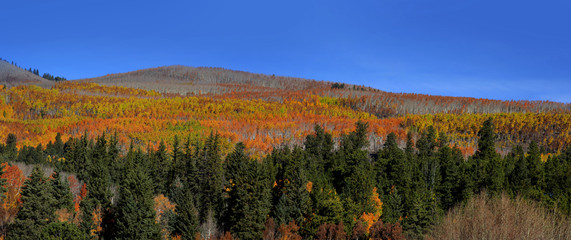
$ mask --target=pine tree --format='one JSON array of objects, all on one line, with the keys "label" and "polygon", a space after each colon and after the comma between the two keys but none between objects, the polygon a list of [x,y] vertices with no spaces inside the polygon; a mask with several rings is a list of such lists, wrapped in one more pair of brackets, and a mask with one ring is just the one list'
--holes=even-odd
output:
[{"label": "pine tree", "polygon": [[8,160],[14,160],[16,159],[18,154],[18,150],[16,145],[17,139],[15,135],[11,133],[7,135],[6,143],[5,152]]},{"label": "pine tree", "polygon": [[52,180],[50,181],[52,186],[53,194],[55,201],[56,201],[55,206],[56,209],[67,209],[72,212],[73,208],[73,196],[69,188],[69,184],[66,180],[62,180],[58,171],[55,171],[52,175]]},{"label": "pine tree", "polygon": [[[7,183],[7,179],[3,178],[0,177],[0,202],[4,202],[4,200],[6,197],[6,192],[9,190],[5,187]],[[3,161],[0,161],[0,176],[2,176],[5,172],[5,165]]]},{"label": "pine tree", "polygon": [[155,215],[153,197],[153,185],[150,179],[145,172],[137,168],[130,171],[121,186],[121,195],[117,207],[116,227],[115,238],[120,239],[160,239],[160,229],[158,225],[155,221]]},{"label": "pine tree", "polygon": [[228,227],[235,236],[240,239],[261,239],[264,228],[264,224],[270,209],[270,183],[268,178],[261,165],[254,161],[252,161],[244,154],[244,145],[238,144],[233,153],[229,155],[227,167],[228,171],[228,181],[230,185],[228,197]]},{"label": "pine tree", "polygon": [[22,206],[15,219],[6,237],[8,239],[40,239],[42,228],[55,220],[55,210],[53,206],[55,205],[55,200],[52,194],[53,192],[51,185],[41,169],[37,165],[33,170],[29,178],[25,181],[21,191],[22,201]]},{"label": "pine tree", "polygon": [[308,218],[310,214],[311,202],[307,185],[308,181],[307,181],[304,173],[301,168],[293,179],[292,178],[290,183],[286,186],[287,191],[283,193],[276,206],[276,220],[278,224],[287,224],[293,220],[299,225],[304,224],[304,219]]},{"label": "pine tree", "polygon": [[177,204],[175,208],[176,217],[176,221],[174,225],[174,233],[181,236],[185,240],[190,239],[194,239],[199,223],[198,212],[194,204],[194,198],[189,187],[185,186],[179,196],[177,196],[176,202]]},{"label": "pine tree", "polygon": [[151,160],[151,169],[148,170],[155,186],[154,192],[155,194],[164,193],[166,189],[167,181],[169,172],[171,166],[164,141],[161,141],[158,150],[152,154],[150,158]]},{"label": "pine tree", "polygon": [[184,155],[181,149],[180,143],[179,139],[177,135],[175,135],[172,148],[171,161],[171,165],[168,170],[169,170],[165,188],[167,190],[171,187],[177,178],[179,179],[184,176],[186,168],[186,164],[184,161]]},{"label": "pine tree", "polygon": [[44,228],[42,230],[40,239],[47,240],[86,240],[90,239],[87,234],[83,232],[75,225],[71,223],[67,222],[55,222],[49,224]]},{"label": "pine tree", "polygon": [[53,147],[55,151],[53,152],[58,156],[63,156],[64,154],[64,144],[61,138],[61,134],[58,132],[55,138],[55,143],[54,141]]},{"label": "pine tree", "polygon": [[441,166],[439,175],[441,176],[441,182],[437,188],[437,192],[440,199],[440,203],[443,209],[447,210],[462,199],[462,194],[460,182],[460,164],[463,160],[461,153],[457,148],[452,149],[446,145],[443,145],[438,151],[438,157],[440,161]]},{"label": "pine tree", "polygon": [[201,220],[204,220],[209,210],[214,210],[218,220],[221,219],[220,211],[222,203],[223,178],[223,168],[220,149],[219,136],[212,133],[207,140],[198,157],[197,162],[199,185],[199,195],[200,199],[197,205],[199,210]]}]

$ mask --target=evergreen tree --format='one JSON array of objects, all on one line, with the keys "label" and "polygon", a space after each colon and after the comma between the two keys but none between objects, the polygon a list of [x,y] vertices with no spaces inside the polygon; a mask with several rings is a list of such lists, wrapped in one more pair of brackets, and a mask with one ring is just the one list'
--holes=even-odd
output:
[{"label": "evergreen tree", "polygon": [[436,131],[434,127],[433,126],[429,126],[426,131],[422,135],[420,139],[418,140],[417,145],[418,153],[420,158],[424,158],[425,159],[432,156],[436,147],[437,143],[436,142]]},{"label": "evergreen tree", "polygon": [[58,132],[55,138],[55,141],[53,145],[54,153],[55,155],[59,156],[63,156],[64,154],[64,144],[61,138],[61,134]]},{"label": "evergreen tree", "polygon": [[489,158],[496,154],[495,147],[496,134],[495,133],[492,118],[488,118],[483,124],[481,128],[478,133],[479,140],[478,141],[478,148],[476,153],[476,157],[481,158]]},{"label": "evergreen tree", "polygon": [[90,239],[87,234],[83,232],[75,225],[71,223],[67,222],[54,222],[49,224],[44,228],[42,230],[40,239],[47,240],[86,240]]},{"label": "evergreen tree", "polygon": [[307,183],[308,183],[302,170],[300,169],[294,178],[292,178],[288,184],[286,192],[282,192],[282,195],[276,206],[275,218],[278,224],[287,224],[293,220],[299,225],[304,224],[304,219],[308,219],[311,205],[309,193],[307,187]]},{"label": "evergreen tree", "polygon": [[[153,181],[155,185],[154,194],[164,193],[166,189],[168,176],[171,166],[164,141],[161,141],[158,149],[156,152],[152,153],[150,158],[152,166],[148,170]],[[149,151],[150,154],[152,151]]]},{"label": "evergreen tree", "polygon": [[7,157],[8,160],[14,160],[16,159],[18,154],[18,150],[16,145],[17,139],[15,135],[11,133],[9,134],[8,135],[6,141],[5,153]]},{"label": "evergreen tree", "polygon": [[393,187],[389,193],[385,197],[383,207],[383,213],[382,218],[384,222],[394,223],[398,222],[400,218],[404,216],[404,201],[402,197],[399,193],[397,188]]},{"label": "evergreen tree", "polygon": [[228,158],[227,168],[228,170],[228,182],[231,183],[228,196],[228,228],[238,239],[261,239],[266,217],[269,213],[271,204],[270,201],[270,184],[268,176],[260,164],[249,159],[244,152],[244,145],[238,144],[233,153]]},{"label": "evergreen tree", "polygon": [[171,161],[171,165],[169,166],[168,173],[168,177],[166,180],[165,190],[169,191],[167,190],[172,186],[176,179],[184,176],[186,169],[186,163],[183,161],[185,160],[181,148],[179,139],[177,135],[175,135],[172,147]]},{"label": "evergreen tree", "polygon": [[177,197],[175,210],[176,214],[176,221],[174,225],[174,233],[181,236],[184,240],[190,239],[194,239],[199,223],[198,212],[194,204],[194,198],[189,187],[185,186],[182,190],[181,194]]},{"label": "evergreen tree", "polygon": [[488,188],[491,193],[498,193],[503,189],[505,177],[504,165],[500,156],[495,150],[495,142],[496,136],[492,119],[488,118],[483,124],[478,133],[479,140],[478,141],[478,149],[473,158],[475,162],[475,182],[478,189]]},{"label": "evergreen tree", "polygon": [[516,146],[513,150],[507,158],[506,156],[506,161],[513,162],[514,168],[508,177],[508,180],[513,191],[514,195],[525,192],[531,187],[531,180],[530,171],[528,166],[528,162],[525,158],[523,148],[520,146]]},{"label": "evergreen tree", "polygon": [[68,209],[70,212],[73,211],[73,196],[70,190],[68,180],[62,180],[58,171],[55,171],[52,175],[52,180],[50,181],[52,186],[53,194],[55,201],[56,201],[55,206],[56,209]]},{"label": "evergreen tree", "polygon": [[312,236],[316,233],[318,227],[325,223],[332,223],[342,221],[345,214],[345,208],[343,203],[340,197],[331,186],[323,186],[315,185],[312,190],[310,194],[312,205],[312,216],[308,226],[304,227],[305,233]]},{"label": "evergreen tree", "polygon": [[541,158],[540,150],[536,142],[532,141],[529,146],[528,153],[526,159],[527,165],[529,169],[530,179],[531,188],[528,190],[527,195],[537,200],[541,200],[542,191],[544,187],[544,167]]},{"label": "evergreen tree", "polygon": [[200,200],[198,206],[201,220],[204,220],[209,210],[214,210],[218,220],[221,220],[220,210],[223,209],[222,195],[224,174],[219,143],[219,136],[212,133],[206,141],[205,145],[201,151],[197,162],[199,186],[199,194]]},{"label": "evergreen tree", "polygon": [[104,164],[101,160],[96,162],[94,162],[90,168],[90,176],[87,182],[87,187],[89,190],[89,197],[90,197],[96,200],[96,204],[100,205],[104,208],[109,208],[111,203],[111,194],[110,190],[111,180],[108,168]]},{"label": "evergreen tree", "polygon": [[462,186],[460,183],[460,165],[463,160],[460,150],[456,148],[452,149],[446,145],[443,146],[438,149],[438,156],[441,166],[440,170],[441,182],[437,188],[437,192],[440,200],[440,204],[443,209],[446,210],[450,209],[453,205],[462,200]]},{"label": "evergreen tree", "polygon": [[387,137],[383,149],[379,151],[378,156],[380,159],[375,162],[375,171],[377,175],[377,183],[386,194],[392,186],[396,186],[402,192],[406,195],[410,187],[409,185],[411,181],[412,176],[410,175],[412,170],[410,164],[407,160],[405,153],[398,147],[396,140],[396,136],[394,133],[390,133]]},{"label": "evergreen tree", "polygon": [[115,238],[120,239],[160,239],[160,230],[158,225],[155,221],[155,214],[153,198],[153,184],[145,172],[137,168],[130,171],[121,186],[121,195],[117,207],[116,227]]},{"label": "evergreen tree", "polygon": [[53,192],[51,185],[41,169],[37,165],[33,170],[29,178],[24,183],[24,185],[21,190],[22,206],[10,228],[6,237],[8,239],[32,239],[30,240],[40,239],[42,229],[47,225],[55,220],[55,211],[54,206],[55,200],[52,194]]},{"label": "evergreen tree", "polygon": [[[7,179],[0,177],[0,202],[4,202],[4,200],[6,197],[6,192],[9,190],[5,187],[7,184]],[[3,161],[0,161],[0,176],[2,176],[5,172],[5,166],[6,166]]]},{"label": "evergreen tree", "polygon": [[332,137],[330,133],[326,133],[321,126],[315,125],[314,129],[314,133],[307,136],[304,143],[305,147],[305,152],[307,157],[307,161],[308,177],[317,181],[325,181],[325,170],[332,168],[331,164],[330,159],[333,148],[333,142]]}]

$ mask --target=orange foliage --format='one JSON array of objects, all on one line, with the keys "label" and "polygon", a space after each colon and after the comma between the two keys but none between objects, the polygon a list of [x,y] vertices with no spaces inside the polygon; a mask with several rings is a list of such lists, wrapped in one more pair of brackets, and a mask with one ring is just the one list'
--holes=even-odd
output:
[{"label": "orange foliage", "polygon": [[296,225],[294,221],[291,221],[290,223],[286,225],[284,224],[281,225],[278,230],[281,236],[280,240],[300,240],[302,239],[300,235],[298,233],[299,227]]},{"label": "orange foliage", "polygon": [[308,192],[311,192],[312,190],[313,184],[310,180],[306,185],[306,188]]},{"label": "orange foliage", "polygon": [[[223,150],[232,151],[231,143],[243,141],[253,156],[261,156],[283,143],[301,144],[305,136],[311,133],[315,124],[320,124],[335,137],[352,131],[357,120],[369,123],[369,139],[371,150],[379,149],[385,136],[393,131],[401,142],[405,140],[407,131],[422,132],[430,125],[434,125],[437,131],[446,133],[453,144],[459,147],[465,155],[471,155],[476,144],[476,136],[481,123],[488,117],[493,117],[499,137],[499,150],[523,142],[534,140],[552,152],[556,152],[571,143],[571,115],[567,113],[570,106],[552,103],[506,102],[465,98],[449,98],[410,94],[391,94],[360,87],[350,90],[332,90],[328,84],[317,82],[313,85],[304,85],[306,89],[289,90],[244,84],[219,83],[215,86],[230,90],[217,93],[179,95],[124,87],[99,85],[91,82],[67,82],[56,84],[51,90],[33,86],[20,86],[0,90],[0,102],[0,139],[4,139],[10,133],[15,133],[19,139],[18,145],[45,145],[60,133],[63,139],[81,135],[87,131],[93,136],[116,132],[119,142],[126,146],[132,142],[139,145],[155,147],[161,140],[172,141],[175,135],[202,139],[214,130],[223,139]],[[416,111],[403,110],[399,104],[409,101],[428,101],[436,106],[446,106],[457,103],[467,104],[466,109],[430,115],[413,115]],[[479,104],[483,106],[500,106],[509,113],[466,114],[465,112],[498,112],[494,110],[472,110]],[[278,84],[291,86],[285,79]],[[516,108],[528,113],[511,111]],[[554,110],[541,113],[541,109]]]},{"label": "orange foliage", "polygon": [[61,222],[68,222],[73,219],[74,214],[67,209],[65,208],[61,209],[56,210],[55,215],[56,213],[56,219]]},{"label": "orange foliage", "polygon": [[563,112],[547,112],[543,113],[509,113],[481,114],[445,114],[423,115],[411,115],[404,117],[402,124],[404,127],[416,129],[419,133],[426,130],[428,126],[434,126],[437,133],[445,132],[455,145],[459,146],[465,155],[473,154],[474,149],[477,145],[477,134],[483,122],[488,118],[492,118],[498,138],[497,143],[498,151],[506,151],[511,146],[527,144],[533,140],[551,152],[556,152],[571,144],[571,114]]},{"label": "orange foliage", "polygon": [[102,221],[103,213],[102,208],[99,204],[93,211],[92,214],[92,218],[95,228],[91,230],[91,236],[96,236],[103,230],[101,225]]},{"label": "orange foliage", "polygon": [[[166,197],[162,194],[160,194],[154,198],[154,207],[156,214],[156,221],[157,223],[161,223],[162,215],[164,212],[169,211],[169,210],[174,211],[176,205],[173,203]],[[160,225],[161,227],[161,231],[164,239],[166,239],[169,234],[168,229]]]},{"label": "orange foliage", "polygon": [[0,226],[5,226],[12,221],[15,217],[22,203],[21,199],[20,190],[25,180],[25,177],[22,171],[16,166],[11,166],[6,163],[2,163],[5,167],[5,173],[1,177],[8,180],[5,186],[7,188],[6,197],[0,205]]},{"label": "orange foliage", "polygon": [[369,230],[371,226],[379,220],[382,214],[382,206],[383,204],[379,197],[379,195],[377,192],[377,188],[375,187],[374,186],[372,194],[371,199],[374,205],[375,212],[373,213],[368,213],[364,212],[359,219],[365,223],[366,232],[369,233]]}]

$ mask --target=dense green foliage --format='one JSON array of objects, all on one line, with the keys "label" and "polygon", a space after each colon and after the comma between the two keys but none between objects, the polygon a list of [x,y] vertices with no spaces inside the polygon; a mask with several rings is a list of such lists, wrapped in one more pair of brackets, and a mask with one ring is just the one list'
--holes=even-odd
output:
[{"label": "dense green foliage", "polygon": [[[237,143],[233,152],[224,157],[221,153],[219,136],[211,134],[205,142],[191,142],[190,138],[180,141],[177,137],[171,145],[162,142],[156,150],[149,147],[146,152],[130,146],[122,155],[114,135],[100,136],[92,140],[86,135],[63,143],[59,137],[45,147],[23,147],[19,151],[13,147],[14,138],[9,137],[1,154],[29,164],[41,164],[53,166],[56,170],[76,173],[79,178],[87,183],[88,194],[81,204],[82,219],[79,225],[55,224],[54,209],[71,208],[70,194],[56,172],[49,181],[38,168],[34,169],[22,192],[23,205],[9,231],[8,239],[23,235],[33,239],[47,234],[60,233],[64,236],[92,233],[97,227],[91,214],[99,208],[102,215],[101,229],[94,235],[109,238],[132,239],[160,239],[160,232],[153,206],[153,196],[163,194],[176,204],[173,217],[168,223],[171,235],[179,235],[184,239],[193,239],[196,233],[207,235],[229,232],[238,239],[259,239],[268,231],[266,221],[271,217],[277,224],[306,238],[318,238],[322,236],[367,236],[364,225],[372,223],[370,235],[421,238],[450,209],[485,189],[491,196],[504,192],[512,196],[521,195],[538,201],[564,215],[571,214],[571,152],[571,148],[542,162],[540,146],[532,142],[526,150],[518,146],[504,157],[496,153],[494,145],[495,137],[492,121],[486,121],[479,132],[478,151],[466,160],[459,149],[449,144],[447,137],[431,128],[419,134],[417,142],[411,133],[403,149],[394,134],[388,135],[382,148],[377,152],[367,153],[367,123],[357,123],[355,131],[345,135],[337,142],[318,125],[313,133],[307,136],[303,147],[283,145],[262,159],[253,160],[243,144]],[[53,160],[64,156],[66,161],[46,161],[48,155]],[[382,203],[382,208],[376,201],[378,195]]]},{"label": "dense green foliage", "polygon": [[23,204],[17,216],[9,230],[7,235],[7,239],[40,239],[40,235],[43,228],[51,222],[55,221],[55,207],[56,201],[52,193],[52,187],[42,171],[39,167],[35,167],[30,176],[25,182],[21,192]]}]

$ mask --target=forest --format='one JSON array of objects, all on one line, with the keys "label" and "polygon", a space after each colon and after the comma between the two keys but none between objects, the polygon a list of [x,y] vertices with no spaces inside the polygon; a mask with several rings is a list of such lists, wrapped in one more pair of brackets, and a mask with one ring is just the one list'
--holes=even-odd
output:
[{"label": "forest", "polygon": [[571,104],[543,101],[509,101],[387,92],[364,86],[243,72],[218,68],[171,66],[69,81],[49,75],[41,78],[37,69],[24,69],[3,60],[0,64],[0,110],[0,239],[294,239],[571,239]]},{"label": "forest", "polygon": [[[399,147],[396,134],[390,132],[379,151],[368,152],[368,122],[357,121],[354,129],[336,139],[320,125],[315,125],[313,131],[305,136],[302,144],[292,146],[285,144],[275,147],[264,157],[253,157],[243,143],[238,143],[224,155],[220,135],[213,131],[203,140],[186,136],[175,136],[171,142],[161,141],[158,147],[120,144],[116,133],[107,135],[72,137],[64,142],[59,134],[45,145],[16,147],[18,136],[10,133],[4,144],[0,144],[0,155],[3,161],[1,174],[3,203],[0,210],[3,216],[0,228],[5,239],[421,239],[443,239],[451,236],[452,222],[445,213],[478,214],[477,207],[489,205],[499,211],[504,211],[512,201],[516,201],[513,212],[531,214],[525,199],[530,199],[535,209],[550,213],[551,221],[540,226],[547,231],[540,238],[568,239],[571,235],[571,223],[568,218],[571,210],[571,147],[543,159],[542,155],[546,150],[533,141],[526,147],[516,146],[503,157],[496,149],[497,135],[492,118],[487,118],[477,130],[477,148],[471,157],[464,158],[462,151],[450,143],[445,132],[437,132],[434,126],[427,126],[416,141],[409,132],[404,149]],[[498,218],[494,223],[499,225],[511,223],[508,219]],[[464,207],[473,211],[464,212],[457,207]],[[509,236],[527,232],[522,230]],[[534,225],[525,226],[535,231]]]}]

